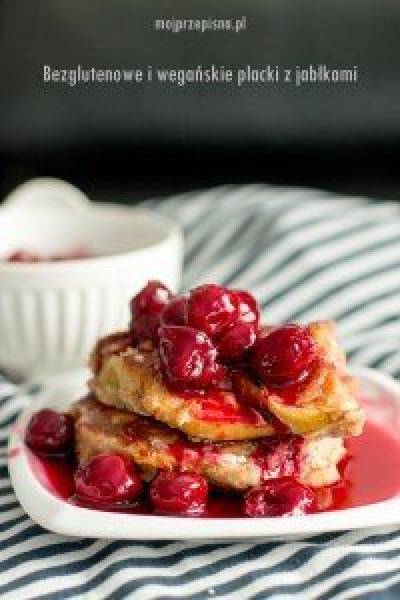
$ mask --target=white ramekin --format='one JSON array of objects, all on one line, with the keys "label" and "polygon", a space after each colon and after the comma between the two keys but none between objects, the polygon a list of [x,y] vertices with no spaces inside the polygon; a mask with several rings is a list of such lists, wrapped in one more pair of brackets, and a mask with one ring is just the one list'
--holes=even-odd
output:
[{"label": "white ramekin", "polygon": [[[0,241],[0,367],[15,376],[27,377],[59,372],[83,365],[96,339],[102,335],[128,325],[128,300],[150,279],[159,279],[175,290],[179,287],[183,252],[183,241],[180,229],[166,218],[157,214],[124,206],[92,203],[76,188],[57,179],[40,178],[25,183],[9,195],[0,209],[0,228],[2,233]],[[11,263],[4,260],[12,251],[19,249],[33,249],[48,254],[68,251],[82,245],[95,255],[91,258],[53,262],[29,263]]]}]

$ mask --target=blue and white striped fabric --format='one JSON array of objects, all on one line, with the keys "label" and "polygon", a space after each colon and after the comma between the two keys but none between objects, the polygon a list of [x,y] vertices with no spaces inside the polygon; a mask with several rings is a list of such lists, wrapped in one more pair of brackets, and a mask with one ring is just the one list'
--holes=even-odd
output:
[{"label": "blue and white striped fabric", "polygon": [[[389,202],[376,203],[361,198],[343,198],[308,190],[281,189],[262,186],[222,187],[201,193],[194,193],[146,204],[180,220],[186,234],[185,289],[206,281],[221,281],[235,287],[252,289],[261,301],[267,321],[304,320],[329,318],[338,320],[340,335],[352,361],[379,368],[396,376],[400,376],[400,205]],[[141,600],[207,599],[214,598],[232,600],[278,598],[324,599],[372,598],[388,600],[400,597],[400,530],[392,528],[315,536],[304,541],[221,544],[217,545],[180,542],[159,542],[145,543],[68,538],[45,531],[26,516],[16,500],[7,473],[5,449],[9,429],[17,413],[29,400],[29,391],[3,381],[0,385],[0,506],[0,599],[4,600],[84,598],[88,600],[129,598]]]}]

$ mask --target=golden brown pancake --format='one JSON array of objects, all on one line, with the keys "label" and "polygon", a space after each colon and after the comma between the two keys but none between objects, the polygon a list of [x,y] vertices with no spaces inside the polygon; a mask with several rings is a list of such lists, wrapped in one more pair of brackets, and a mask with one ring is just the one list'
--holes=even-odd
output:
[{"label": "golden brown pancake", "polygon": [[295,476],[300,482],[317,487],[336,482],[339,478],[337,465],[346,453],[341,438],[305,439],[293,436],[284,436],[244,442],[209,442],[189,440],[184,434],[152,419],[106,406],[89,397],[77,402],[72,409],[75,420],[76,446],[78,458],[81,463],[98,454],[118,452],[131,458],[141,470],[145,479],[151,479],[159,469],[175,469],[198,472],[215,485],[227,489],[241,490],[260,484],[263,480],[284,476]]},{"label": "golden brown pancake", "polygon": [[104,338],[99,341],[91,357],[92,379],[89,383],[90,389],[102,403],[154,418],[193,437],[212,440],[249,440],[281,433],[283,428],[293,434],[343,437],[360,434],[364,421],[364,414],[357,401],[355,381],[346,371],[345,356],[336,343],[333,323],[322,321],[309,324],[308,328],[317,346],[317,357],[316,365],[307,381],[292,390],[296,397],[289,402],[284,392],[260,385],[243,372],[234,376],[235,391],[225,391],[209,394],[178,395],[167,387],[160,372],[158,355],[149,341],[137,347],[130,345],[129,334],[118,334]]},{"label": "golden brown pancake", "polygon": [[[93,379],[89,383],[90,389],[102,403],[131,411],[144,416],[150,416],[174,428],[179,429],[191,437],[214,440],[232,440],[253,439],[273,434],[275,430],[254,408],[238,401],[234,393],[227,391],[220,391],[211,393],[187,395],[176,394],[168,389],[163,380],[159,370],[157,353],[150,344],[142,344],[140,348],[129,348],[119,353],[106,355]],[[92,364],[98,365],[98,352],[95,351],[92,358]]]}]

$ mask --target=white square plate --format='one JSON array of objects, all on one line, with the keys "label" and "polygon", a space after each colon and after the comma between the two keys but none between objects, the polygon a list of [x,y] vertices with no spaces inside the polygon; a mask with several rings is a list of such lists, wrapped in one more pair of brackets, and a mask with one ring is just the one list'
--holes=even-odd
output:
[{"label": "white square plate", "polygon": [[[9,468],[12,482],[19,501],[31,518],[45,528],[58,533],[95,538],[106,538],[144,540],[197,539],[228,540],[280,537],[299,537],[332,531],[347,530],[365,527],[400,524],[400,496],[365,506],[303,516],[253,519],[245,518],[185,518],[109,513],[78,507],[61,500],[46,490],[38,480],[31,468],[27,450],[24,444],[24,429],[32,413],[45,406],[64,410],[84,393],[87,373],[82,371],[45,380],[43,391],[37,395],[31,405],[21,416],[11,434],[9,445]],[[363,396],[368,399],[367,411],[371,419],[387,425],[393,431],[395,423],[400,424],[400,384],[384,374],[365,368],[353,368],[353,372],[360,380]]]}]

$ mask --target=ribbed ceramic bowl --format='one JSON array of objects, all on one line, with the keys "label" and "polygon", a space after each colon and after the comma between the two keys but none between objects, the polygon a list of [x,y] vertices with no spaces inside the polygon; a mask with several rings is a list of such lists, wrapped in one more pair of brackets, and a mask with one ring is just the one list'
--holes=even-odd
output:
[{"label": "ribbed ceramic bowl", "polygon": [[[92,346],[99,336],[127,325],[129,299],[150,279],[160,279],[174,290],[179,287],[182,256],[182,236],[178,227],[160,215],[127,207],[91,203],[80,191],[65,182],[48,178],[33,180],[22,185],[7,197],[0,210],[0,349],[0,367],[15,375],[24,377],[53,373],[83,365]],[[82,246],[90,252],[92,258],[35,263],[11,263],[4,260],[10,253],[19,249],[33,249],[45,254],[65,252]]]}]

